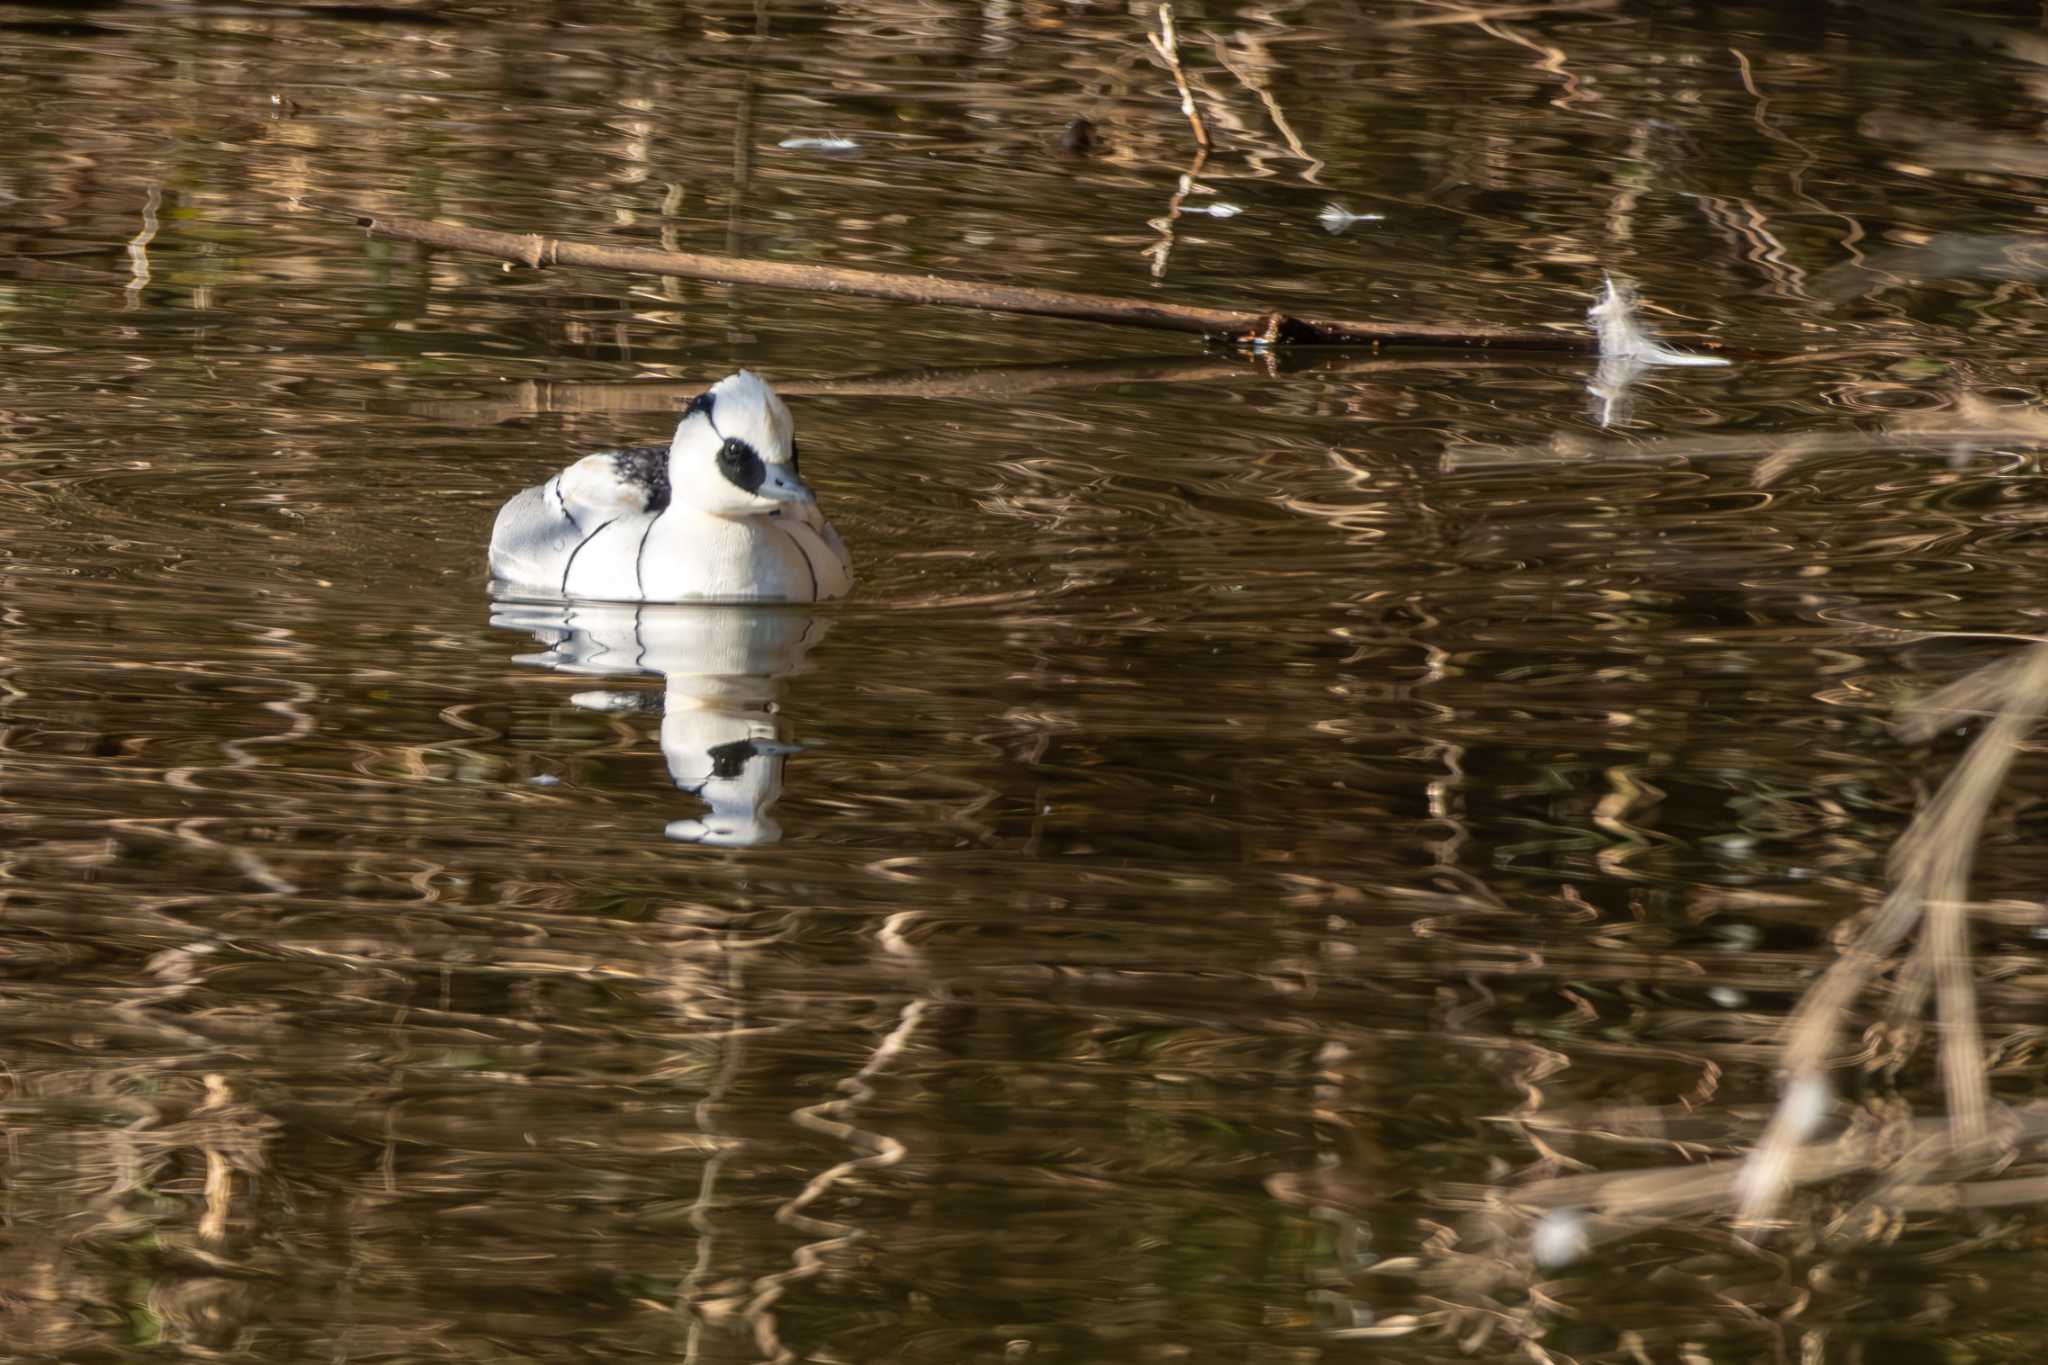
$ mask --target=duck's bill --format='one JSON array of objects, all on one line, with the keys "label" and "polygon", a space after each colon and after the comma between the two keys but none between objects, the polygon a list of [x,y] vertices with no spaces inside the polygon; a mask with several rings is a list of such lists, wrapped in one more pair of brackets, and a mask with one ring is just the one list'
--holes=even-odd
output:
[{"label": "duck's bill", "polygon": [[809,488],[798,478],[771,466],[755,492],[759,496],[772,501],[802,505],[811,505],[815,503],[815,497]]}]

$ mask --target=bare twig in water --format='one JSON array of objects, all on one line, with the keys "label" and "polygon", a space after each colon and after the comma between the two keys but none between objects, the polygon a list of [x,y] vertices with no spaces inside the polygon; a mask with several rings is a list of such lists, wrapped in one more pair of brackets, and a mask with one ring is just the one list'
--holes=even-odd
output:
[{"label": "bare twig in water", "polygon": [[[1541,1258],[1554,1263],[1579,1257],[1599,1245],[1678,1217],[1715,1215],[1748,1186],[1750,1174],[1743,1161],[1695,1158],[1675,1164],[1627,1171],[1574,1174],[1534,1182],[1496,1199],[1517,1214],[1506,1219],[1507,1228],[1539,1214],[1537,1237],[1560,1237],[1569,1227],[1573,1255]],[[2008,1180],[1935,1183],[1921,1177],[1959,1161],[1982,1160],[1985,1143],[1963,1143],[1946,1120],[1901,1118],[1887,1123],[1861,1116],[1844,1131],[1798,1145],[1785,1156],[1788,1183],[1807,1185],[1882,1169],[1904,1176],[1885,1190],[1884,1203],[1893,1208],[1920,1209],[1997,1206],[2043,1199],[2043,1178],[2023,1176]],[[2037,1103],[2018,1105],[2003,1115],[1999,1143],[2004,1152],[2026,1151],[2033,1160],[2048,1137],[2048,1106]],[[1848,1232],[1860,1204],[1833,1222],[1838,1232]]]},{"label": "bare twig in water", "polygon": [[1542,444],[1509,447],[1476,445],[1447,447],[1442,459],[1445,469],[1470,469],[1525,464],[1610,461],[1669,462],[1748,457],[1757,459],[1751,482],[1762,488],[1779,480],[1800,461],[1814,455],[1899,451],[1953,456],[2012,443],[2036,446],[2048,441],[2048,413],[2030,406],[1993,404],[1975,395],[1962,394],[1951,407],[1915,414],[1886,423],[1885,430],[1821,429],[1767,436],[1694,435],[1647,441],[1596,440],[1565,432]]},{"label": "bare twig in water", "polygon": [[1032,287],[688,253],[586,245],[534,234],[515,234],[437,222],[307,206],[319,212],[344,213],[369,235],[478,254],[533,268],[561,265],[693,278],[819,293],[1037,315],[1202,335],[1216,341],[1247,345],[1401,345],[1587,353],[1594,348],[1594,337],[1577,324],[1559,324],[1555,330],[1388,323],[1368,320],[1302,318],[1278,311],[1196,307]]},{"label": "bare twig in water", "polygon": [[[1984,1214],[2048,1199],[2048,1102],[2023,1100],[1992,1107],[1965,934],[1968,914],[1992,910],[1965,902],[1967,877],[1989,809],[2030,730],[2048,710],[2048,642],[2025,650],[1939,690],[1900,716],[1900,736],[1922,741],[1966,716],[1989,716],[1985,728],[1893,850],[1892,889],[1796,1009],[1779,1054],[1790,1080],[1760,1142],[1738,1155],[1757,1116],[1740,1109],[1708,1114],[1690,1099],[1668,1106],[1606,1107],[1575,1113],[1555,1105],[1507,1116],[1547,1165],[1580,1169],[1514,1187],[1445,1184],[1436,1192],[1446,1205],[1469,1211],[1455,1231],[1441,1227],[1416,1256],[1382,1260],[1374,1273],[1412,1277],[1438,1309],[1426,1324],[1442,1331],[1501,1329],[1532,1344],[1561,1316],[1574,1317],[1549,1276],[1607,1243],[1677,1220],[1689,1220],[1686,1236],[1711,1239],[1727,1254],[1697,1272],[1674,1264],[1659,1272],[1660,1284],[1700,1286],[1753,1324],[1769,1318],[1724,1293],[1729,1256],[1773,1268],[1786,1290],[1796,1289],[1798,1264],[1815,1242],[1783,1257],[1743,1235],[1774,1214],[1792,1188],[1861,1178],[1862,1195],[1845,1201],[1834,1188],[1809,1207],[1823,1215],[1815,1233],[1827,1242],[1890,1241],[1906,1226],[1906,1215],[1965,1215],[1971,1232],[1923,1258],[1928,1264],[2013,1233]],[[1823,1079],[1827,1066],[1843,1062],[1840,1037],[1859,996],[1918,927],[1921,941],[1898,995],[1916,1013],[1930,992],[1939,997],[1948,1113],[1917,1118],[1904,1098],[1871,1096],[1854,1105],[1831,1104]],[[1633,1169],[1597,1172],[1556,1145],[1560,1136],[1627,1151]],[[2048,1030],[2025,1028],[2002,1041],[2028,1060]],[[1873,1028],[1854,1060],[1877,1066],[1881,1045]],[[1640,1156],[1661,1147],[1673,1160],[1645,1169]],[[1715,1228],[1732,1207],[1749,1227]],[[2016,905],[2014,922],[2032,924],[2037,913]]]},{"label": "bare twig in water", "polygon": [[[717,1231],[712,1219],[720,1174],[735,1144],[720,1143],[703,1164],[697,1197],[689,1208],[688,1219],[697,1236],[696,1260],[676,1292],[675,1303],[689,1318],[686,1360],[696,1361],[706,1323],[712,1316],[705,1287],[711,1282],[712,1260]],[[724,1036],[719,1040],[720,1064],[710,1086],[696,1105],[695,1119],[699,1132],[709,1138],[721,1137],[717,1114],[738,1072],[746,1035],[745,994],[741,977],[744,955],[737,952],[721,953],[725,968],[723,999],[728,1002],[730,1011]]]},{"label": "bare twig in water", "polygon": [[1178,41],[1171,4],[1162,2],[1158,7],[1160,33],[1148,34],[1149,41],[1171,73],[1180,95],[1182,110],[1188,120],[1198,147],[1206,152],[1211,147],[1211,141],[1198,109],[1179,56]]},{"label": "bare twig in water", "polygon": [[1853,1000],[1885,965],[1907,934],[1924,921],[1921,955],[1909,972],[1907,995],[1917,1007],[1932,979],[1944,1035],[1942,1070],[1948,1094],[1952,1149],[1965,1155],[1981,1144],[1986,1130],[1987,1094],[1963,922],[1968,872],[1991,800],[2048,701],[2048,644],[1924,701],[1906,724],[1912,732],[1925,732],[1929,713],[1954,716],[1955,699],[1995,704],[1995,716],[1896,846],[1893,856],[1893,888],[1832,966],[1808,992],[1792,1019],[1782,1054],[1787,1093],[1742,1172],[1740,1217],[1749,1223],[1769,1217],[1793,1176],[1791,1158],[1813,1129],[1834,1044]]},{"label": "bare twig in water", "polygon": [[[1274,353],[1183,356],[1165,358],[912,370],[807,379],[774,378],[777,393],[788,398],[831,397],[901,398],[973,401],[1007,401],[1037,393],[1138,383],[1197,383],[1262,377],[1278,381],[1293,375],[1343,376],[1542,363],[1525,355],[1444,355],[1391,358],[1324,349],[1282,356]],[[410,414],[466,424],[507,422],[534,413],[631,415],[657,412],[671,419],[692,398],[703,392],[717,376],[685,381],[515,381],[504,384],[494,397],[406,402],[401,409]],[[1552,364],[1578,364],[1562,357]]]},{"label": "bare twig in water", "polygon": [[1458,24],[1480,24],[1487,21],[1541,17],[1558,14],[1589,13],[1618,8],[1620,0],[1567,0],[1567,2],[1481,8],[1460,8],[1444,12],[1435,12],[1386,21],[1380,26],[1390,32]]},{"label": "bare twig in water", "polygon": [[1579,80],[1567,66],[1568,56],[1562,48],[1536,41],[1516,30],[1498,22],[1494,15],[1474,21],[1476,27],[1490,36],[1525,48],[1538,55],[1537,69],[1556,79],[1563,88],[1563,93],[1549,102],[1560,110],[1605,119],[1614,119],[1618,116],[1600,110],[1579,106],[1587,93]]},{"label": "bare twig in water", "polygon": [[[1733,201],[1743,212],[1736,229],[1761,244],[1762,248],[1753,258],[1772,277],[1775,292],[1785,297],[1808,303],[1813,302],[1806,288],[1806,272],[1790,259],[1784,243],[1771,227],[1767,215],[1749,199],[1739,198]],[[1783,136],[1767,117],[1769,99],[1757,85],[1749,58],[1739,49],[1730,47],[1729,51],[1735,59],[1743,88],[1755,102],[1752,121],[1763,135],[1806,156],[1810,165],[1815,158],[1796,142]],[[1802,166],[1791,172],[1793,189],[1800,191]]]},{"label": "bare twig in water", "polygon": [[1197,148],[1194,160],[1189,169],[1180,177],[1176,190],[1170,198],[1165,213],[1146,224],[1160,231],[1160,240],[1147,248],[1144,254],[1152,259],[1151,273],[1155,279],[1164,277],[1175,240],[1175,227],[1186,199],[1196,187],[1196,180],[1205,164],[1207,153],[1206,148]]},{"label": "bare twig in water", "polygon": [[152,278],[146,250],[158,232],[158,212],[161,202],[161,187],[151,183],[142,213],[142,226],[136,236],[129,241],[128,250],[131,266],[131,278],[126,289],[126,306],[131,310],[140,306],[143,291]]},{"label": "bare twig in water", "polygon": [[843,1117],[874,1094],[870,1081],[910,1045],[929,1004],[917,999],[905,1005],[895,1026],[853,1076],[839,1083],[840,1096],[794,1111],[792,1118],[800,1126],[861,1150],[861,1154],[841,1161],[812,1178],[799,1193],[776,1210],[776,1221],[813,1239],[795,1248],[791,1268],[758,1277],[745,1313],[762,1356],[778,1365],[797,1359],[780,1337],[774,1308],[790,1285],[829,1269],[827,1255],[854,1245],[863,1234],[855,1225],[815,1217],[806,1210],[832,1188],[866,1168],[886,1167],[900,1161],[907,1150],[902,1142],[884,1133],[861,1129]]},{"label": "bare twig in water", "polygon": [[[1822,202],[1805,187],[1806,171],[1820,164],[1820,155],[1804,142],[1780,129],[1767,116],[1768,98],[1757,84],[1750,60],[1740,49],[1731,47],[1745,89],[1755,102],[1752,120],[1760,133],[1792,153],[1796,160],[1787,173],[1792,192],[1820,214],[1838,219],[1848,227],[1840,243],[1849,258],[1847,265],[1852,269],[1862,264],[1865,255],[1857,247],[1867,234],[1859,220]],[[1802,270],[1796,273],[1800,299],[1812,302],[1806,290],[1806,276]]]},{"label": "bare twig in water", "polygon": [[[742,250],[745,217],[754,166],[753,134],[756,75],[763,65],[761,59],[769,37],[770,17],[765,0],[756,0],[753,33],[747,44],[747,59],[740,64],[741,73],[734,128],[732,187],[727,217],[726,251],[736,255]],[[664,248],[676,250],[672,242],[664,241]]]},{"label": "bare twig in water", "polygon": [[1228,43],[1220,37],[1213,40],[1213,48],[1220,63],[1237,81],[1255,94],[1265,107],[1268,116],[1290,151],[1307,164],[1301,177],[1310,184],[1319,183],[1317,178],[1326,163],[1312,155],[1305,147],[1288,120],[1276,97],[1272,94],[1270,81],[1262,71],[1255,69],[1255,64],[1271,64],[1263,40],[1242,39],[1247,51],[1242,57],[1234,55]]}]

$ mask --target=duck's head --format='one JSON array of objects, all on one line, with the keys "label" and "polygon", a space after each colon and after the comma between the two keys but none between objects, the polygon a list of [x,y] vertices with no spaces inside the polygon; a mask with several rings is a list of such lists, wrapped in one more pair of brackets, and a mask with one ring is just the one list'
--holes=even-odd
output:
[{"label": "duck's head", "polygon": [[720,517],[762,516],[787,511],[804,514],[815,504],[814,496],[800,478],[791,417],[782,400],[757,375],[743,370],[721,381],[689,403],[675,433],[669,456],[670,497],[677,502]]}]

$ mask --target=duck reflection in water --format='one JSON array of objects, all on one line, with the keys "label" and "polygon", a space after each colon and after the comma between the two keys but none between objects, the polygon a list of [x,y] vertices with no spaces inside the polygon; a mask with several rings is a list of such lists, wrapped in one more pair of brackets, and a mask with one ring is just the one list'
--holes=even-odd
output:
[{"label": "duck reflection in water", "polygon": [[547,649],[514,659],[564,672],[606,676],[659,675],[666,679],[664,691],[618,690],[577,692],[570,700],[579,707],[612,712],[659,712],[660,743],[671,779],[678,789],[705,802],[706,812],[669,822],[665,833],[678,841],[727,847],[774,844],[782,832],[767,812],[781,794],[785,758],[801,747],[788,741],[775,705],[783,679],[801,671],[810,648],[825,634],[825,624],[811,613],[796,608],[593,603],[506,603],[495,604],[491,624],[531,632]]}]

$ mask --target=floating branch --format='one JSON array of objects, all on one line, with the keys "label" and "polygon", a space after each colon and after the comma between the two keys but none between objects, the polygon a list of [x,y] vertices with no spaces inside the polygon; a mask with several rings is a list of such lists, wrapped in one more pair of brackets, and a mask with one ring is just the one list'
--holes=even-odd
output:
[{"label": "floating branch", "polygon": [[1389,345],[1572,352],[1593,351],[1595,339],[1579,324],[1520,329],[1298,317],[1281,311],[1196,307],[1040,288],[703,254],[587,245],[534,234],[515,234],[439,222],[321,208],[320,212],[343,213],[371,236],[479,254],[533,268],[561,265],[682,277],[818,293],[1036,315],[1202,335],[1219,343],[1259,346],[1306,345],[1385,346]]}]

